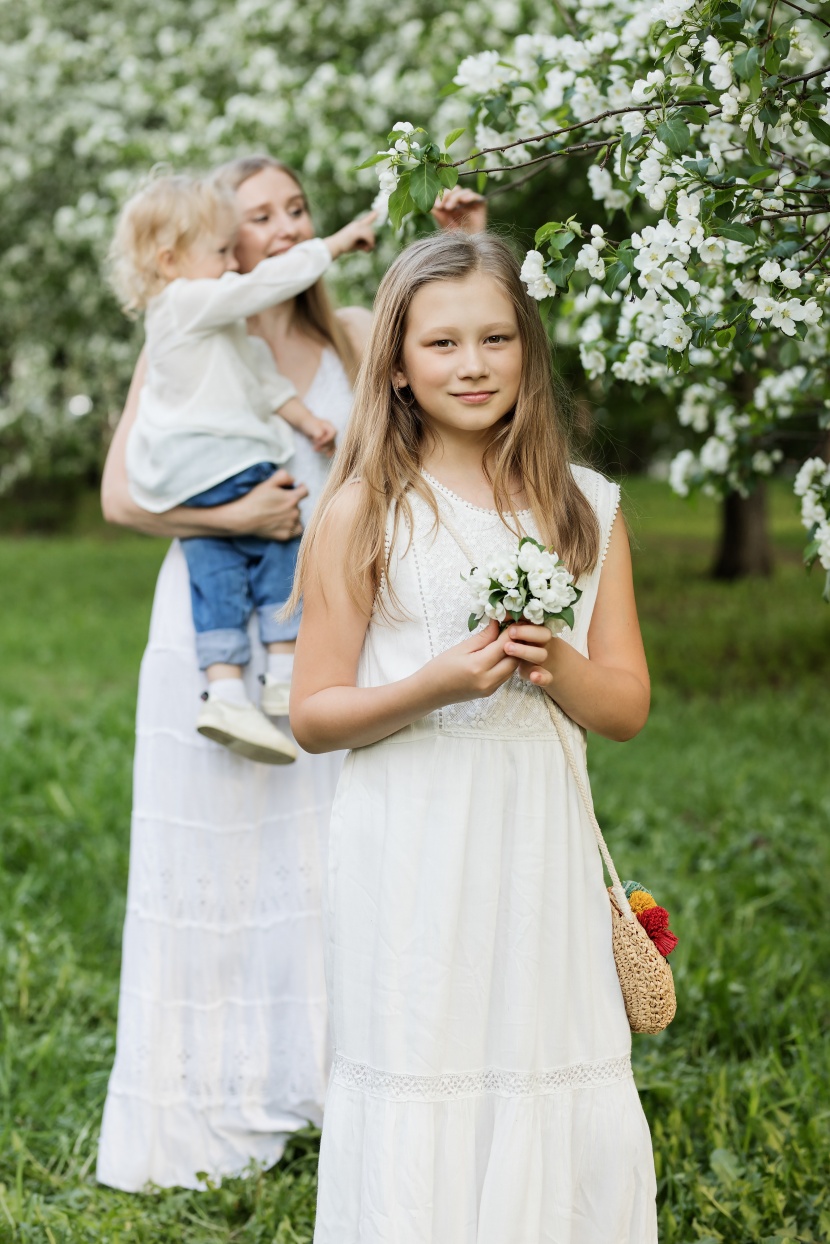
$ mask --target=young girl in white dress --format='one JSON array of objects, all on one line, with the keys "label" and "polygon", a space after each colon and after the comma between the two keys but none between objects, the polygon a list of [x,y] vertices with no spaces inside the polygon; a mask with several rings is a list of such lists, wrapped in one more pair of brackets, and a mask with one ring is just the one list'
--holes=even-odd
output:
[{"label": "young girl in white dress", "polygon": [[[648,716],[649,682],[636,613],[626,529],[617,515],[619,489],[591,470],[571,465],[553,395],[546,335],[510,250],[493,237],[454,234],[417,242],[398,258],[383,281],[349,431],[303,545],[295,591],[304,598],[290,718],[296,739],[312,753],[350,747],[334,803],[327,888],[327,976],[334,1047],[321,1150],[316,1244],[653,1244],[656,1239],[655,1178],[649,1132],[630,1070],[630,1035],[612,954],[609,904],[598,849],[551,715],[562,709],[581,768],[586,729],[623,741],[637,733]],[[514,550],[523,532],[554,546],[583,589],[572,632],[555,639],[544,626],[491,623],[469,637],[470,594],[462,575],[495,554]]]}]

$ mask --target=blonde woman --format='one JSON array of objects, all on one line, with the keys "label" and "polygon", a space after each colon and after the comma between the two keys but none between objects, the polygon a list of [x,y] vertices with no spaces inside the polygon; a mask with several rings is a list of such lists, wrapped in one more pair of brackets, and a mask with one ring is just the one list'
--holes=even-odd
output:
[{"label": "blonde woman", "polygon": [[[214,1179],[278,1160],[291,1131],[321,1119],[329,1062],[321,913],[321,862],[341,755],[300,756],[293,766],[277,769],[247,762],[192,732],[193,709],[205,687],[196,662],[186,563],[176,539],[161,569],[139,684],[128,900],[125,924],[116,1057],[104,1111],[97,1172],[100,1182],[134,1192],[155,1185],[201,1187],[200,1171]],[[124,453],[145,374],[141,359],[105,467],[101,500],[107,520],[153,535],[171,537],[252,534],[283,541],[297,536],[324,483],[327,465],[302,437],[290,464],[235,502],[206,509],[176,508],[159,515],[143,511],[130,499]],[[262,312],[248,323],[311,411],[344,430],[351,410],[353,380],[368,336],[371,314],[358,306],[334,311],[321,281],[294,299]],[[307,201],[295,173],[268,156],[258,156],[225,165],[220,179],[234,191],[242,220],[235,254],[242,272],[315,236]],[[476,196],[463,193],[443,204],[441,223],[479,225],[483,209]],[[252,659],[245,672],[250,693],[266,664],[258,633],[251,631]]]}]

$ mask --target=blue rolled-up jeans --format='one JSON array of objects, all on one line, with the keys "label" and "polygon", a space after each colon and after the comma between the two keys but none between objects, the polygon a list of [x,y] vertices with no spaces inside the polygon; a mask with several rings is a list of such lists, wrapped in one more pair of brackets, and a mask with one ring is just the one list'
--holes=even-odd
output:
[{"label": "blue rolled-up jeans", "polygon": [[[191,537],[181,541],[189,572],[197,655],[200,669],[219,663],[246,665],[251,655],[247,626],[251,613],[257,610],[260,636],[264,644],[297,639],[300,615],[299,609],[289,620],[280,621],[276,615],[291,594],[300,540],[299,536],[287,541],[274,541],[255,536]],[[205,508],[221,505],[237,499],[271,476],[278,467],[264,461],[183,502],[187,506]]]}]

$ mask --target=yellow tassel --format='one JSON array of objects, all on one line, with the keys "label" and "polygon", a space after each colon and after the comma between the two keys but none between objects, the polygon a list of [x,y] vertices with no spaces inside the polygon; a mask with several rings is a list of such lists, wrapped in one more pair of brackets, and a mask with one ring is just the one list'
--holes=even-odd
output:
[{"label": "yellow tassel", "polygon": [[629,897],[629,902],[631,907],[635,914],[657,906],[658,905],[653,897],[644,890],[635,890]]}]

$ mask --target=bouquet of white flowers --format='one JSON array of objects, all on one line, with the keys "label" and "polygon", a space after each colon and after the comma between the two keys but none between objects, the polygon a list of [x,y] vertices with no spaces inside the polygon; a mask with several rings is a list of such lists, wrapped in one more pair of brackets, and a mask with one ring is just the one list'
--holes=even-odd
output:
[{"label": "bouquet of white flowers", "polygon": [[483,568],[473,567],[468,577],[462,575],[474,597],[474,608],[467,622],[472,632],[483,618],[495,620],[504,628],[511,623],[526,622],[547,627],[554,636],[574,623],[573,607],[581,596],[581,590],[575,587],[573,578],[556,552],[547,549],[532,537],[523,536],[515,553],[495,555]]}]

